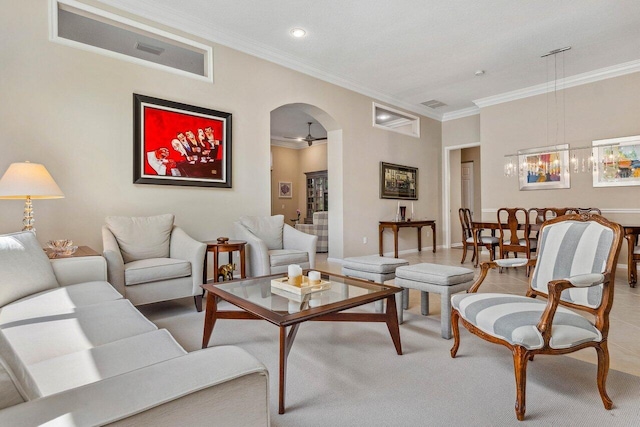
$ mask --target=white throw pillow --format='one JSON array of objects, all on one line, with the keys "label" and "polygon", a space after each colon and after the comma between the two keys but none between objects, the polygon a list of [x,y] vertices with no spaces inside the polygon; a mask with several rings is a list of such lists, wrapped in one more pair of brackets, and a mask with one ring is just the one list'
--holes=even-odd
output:
[{"label": "white throw pillow", "polygon": [[151,217],[129,217],[111,216],[106,218],[107,226],[114,235],[120,248],[125,263],[140,260],[152,258],[169,258],[170,238],[174,220],[174,214],[165,214]]},{"label": "white throw pillow", "polygon": [[27,231],[0,236],[0,307],[24,297],[46,290],[58,287],[58,283],[49,260],[42,247],[37,240],[34,233]]},{"label": "white throw pillow", "polygon": [[250,230],[252,234],[253,234],[265,242],[269,250],[283,249],[283,239],[284,215],[276,215],[271,217],[251,216],[244,216],[239,218],[240,223]]}]

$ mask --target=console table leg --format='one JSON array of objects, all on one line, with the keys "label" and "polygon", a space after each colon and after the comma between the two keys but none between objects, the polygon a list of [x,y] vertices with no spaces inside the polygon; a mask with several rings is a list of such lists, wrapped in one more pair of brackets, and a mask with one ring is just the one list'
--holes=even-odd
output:
[{"label": "console table leg", "polygon": [[418,250],[420,253],[422,248],[421,239],[421,233],[422,227],[417,227],[418,239]]},{"label": "console table leg", "polygon": [[398,258],[398,227],[396,226],[393,227],[394,239],[394,258]]},{"label": "console table leg", "polygon": [[431,225],[432,230],[433,246],[433,250],[432,248],[433,253],[436,253],[436,230],[435,223]]}]

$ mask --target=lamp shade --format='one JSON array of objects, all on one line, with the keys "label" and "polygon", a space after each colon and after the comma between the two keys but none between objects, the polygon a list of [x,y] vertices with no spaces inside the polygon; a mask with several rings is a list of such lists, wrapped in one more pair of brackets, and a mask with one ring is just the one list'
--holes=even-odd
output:
[{"label": "lamp shade", "polygon": [[25,199],[29,196],[33,199],[48,199],[63,198],[64,195],[47,170],[44,165],[35,163],[26,162],[22,163],[12,163],[4,174],[0,180],[0,199]]}]

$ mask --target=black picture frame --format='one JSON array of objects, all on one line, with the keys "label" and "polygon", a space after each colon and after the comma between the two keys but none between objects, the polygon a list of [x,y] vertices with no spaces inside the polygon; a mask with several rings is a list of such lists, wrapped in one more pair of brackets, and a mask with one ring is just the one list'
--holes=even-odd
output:
[{"label": "black picture frame", "polygon": [[380,162],[380,199],[387,199],[418,200],[418,168],[414,167],[406,166],[383,162]]},{"label": "black picture frame", "polygon": [[134,113],[134,184],[147,184],[232,188],[232,114],[202,107],[194,106],[133,93]]}]

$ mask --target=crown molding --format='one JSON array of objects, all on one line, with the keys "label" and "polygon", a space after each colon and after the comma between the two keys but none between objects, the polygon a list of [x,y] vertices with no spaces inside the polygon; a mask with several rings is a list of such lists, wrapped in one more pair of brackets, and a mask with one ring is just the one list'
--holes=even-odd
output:
[{"label": "crown molding", "polygon": [[[153,17],[152,20],[168,27],[179,29],[193,35],[207,40],[271,62],[347,89],[406,110],[438,121],[442,121],[442,114],[419,104],[408,103],[399,99],[363,85],[346,77],[338,75],[322,68],[302,63],[297,58],[282,51],[254,41],[239,33],[223,32],[215,28],[201,16],[195,19],[177,8],[159,8],[150,0],[140,0],[133,2],[126,0],[111,0],[107,3],[126,12],[143,17]],[[134,7],[129,3],[135,3]]]},{"label": "crown molding", "polygon": [[466,108],[445,113],[442,116],[441,122],[467,117],[480,114],[480,107],[476,106]]},{"label": "crown molding", "polygon": [[634,73],[640,71],[640,60],[636,60],[572,76],[557,80],[557,85],[551,85],[547,83],[542,84],[476,100],[472,101],[479,107],[482,108],[498,104],[552,92],[556,90],[561,90],[577,86]]}]

